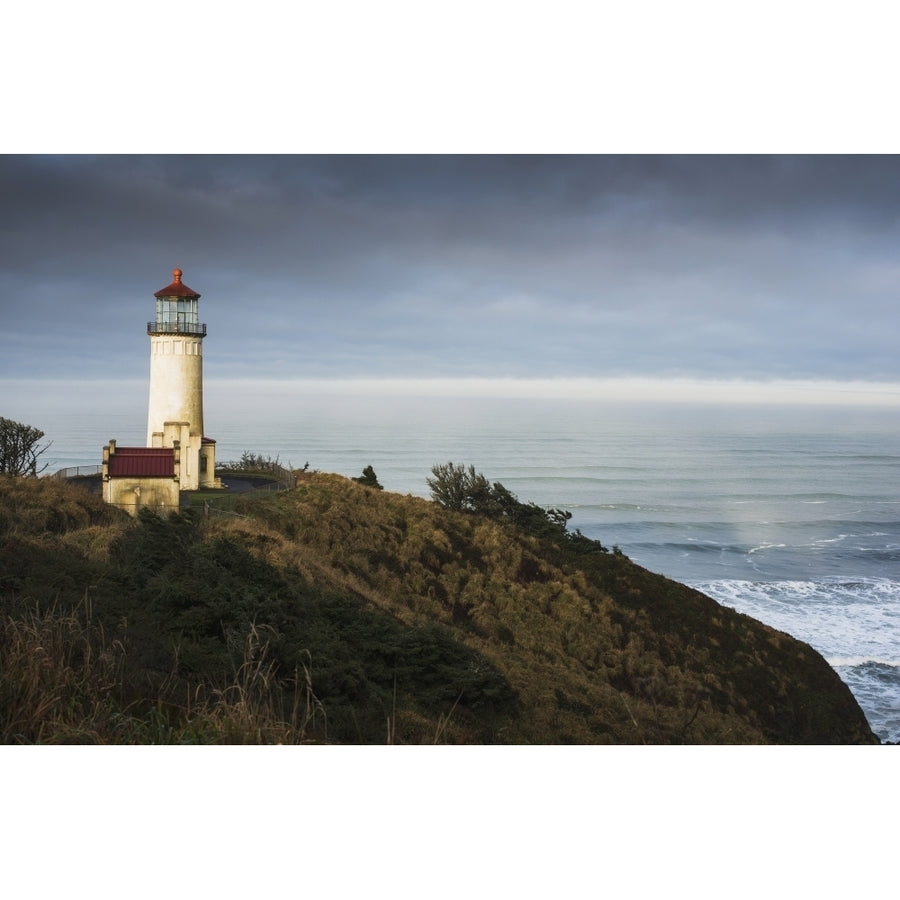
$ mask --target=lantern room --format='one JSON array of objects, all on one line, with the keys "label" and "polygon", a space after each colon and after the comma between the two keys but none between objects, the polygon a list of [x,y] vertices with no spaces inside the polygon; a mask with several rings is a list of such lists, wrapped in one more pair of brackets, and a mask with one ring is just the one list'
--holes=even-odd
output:
[{"label": "lantern room", "polygon": [[199,306],[198,301],[201,295],[190,288],[182,282],[182,270],[176,267],[173,271],[174,281],[168,286],[155,293],[156,303],[156,320],[147,324],[147,330],[149,335],[168,334],[193,335],[203,337],[206,333],[206,325],[199,322]]}]

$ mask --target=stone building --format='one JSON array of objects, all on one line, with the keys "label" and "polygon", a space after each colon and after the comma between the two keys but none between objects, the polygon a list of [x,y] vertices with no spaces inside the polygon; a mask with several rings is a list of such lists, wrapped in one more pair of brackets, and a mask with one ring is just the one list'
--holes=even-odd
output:
[{"label": "stone building", "polygon": [[112,439],[103,451],[102,472],[102,483],[104,500],[125,510],[135,516],[141,507],[150,508],[157,512],[172,512],[178,510],[180,502],[180,448],[116,447],[116,441]]}]

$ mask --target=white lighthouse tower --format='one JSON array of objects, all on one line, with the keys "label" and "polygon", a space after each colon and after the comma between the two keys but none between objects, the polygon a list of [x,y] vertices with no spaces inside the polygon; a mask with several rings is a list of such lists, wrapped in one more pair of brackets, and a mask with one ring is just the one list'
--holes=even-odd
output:
[{"label": "white lighthouse tower", "polygon": [[174,282],[155,293],[156,303],[156,319],[148,323],[147,332],[150,338],[150,380],[147,446],[151,448],[180,448],[180,489],[185,490],[220,486],[215,477],[215,441],[204,437],[202,367],[202,348],[207,326],[200,323],[198,303],[200,295],[182,282],[182,271],[177,267],[173,272]]}]

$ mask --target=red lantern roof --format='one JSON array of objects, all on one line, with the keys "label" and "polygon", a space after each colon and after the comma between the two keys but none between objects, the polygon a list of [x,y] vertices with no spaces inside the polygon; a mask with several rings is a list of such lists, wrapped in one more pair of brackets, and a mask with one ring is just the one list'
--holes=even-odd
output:
[{"label": "red lantern roof", "polygon": [[172,297],[198,298],[202,296],[181,282],[182,272],[181,268],[174,268],[173,273],[174,281],[166,287],[154,293],[155,298]]}]

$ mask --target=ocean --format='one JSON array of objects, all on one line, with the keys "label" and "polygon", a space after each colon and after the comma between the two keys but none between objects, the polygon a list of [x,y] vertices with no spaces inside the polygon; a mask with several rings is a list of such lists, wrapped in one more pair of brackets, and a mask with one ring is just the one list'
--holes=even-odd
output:
[{"label": "ocean", "polygon": [[[827,659],[855,696],[882,741],[900,742],[900,409],[895,407],[638,404],[584,400],[432,396],[320,395],[308,389],[254,397],[207,390],[206,431],[217,440],[218,461],[238,459],[244,450],[280,458],[282,464],[356,476],[370,464],[387,490],[428,497],[427,479],[433,464],[450,461],[471,465],[526,500],[572,512],[570,527],[621,550],[640,565],[697,588],[722,603],[809,643]],[[122,444],[144,444],[145,410],[140,404],[131,412],[82,413],[49,410],[39,426],[55,441],[47,455],[51,468],[97,463],[102,445],[112,436]]]}]

